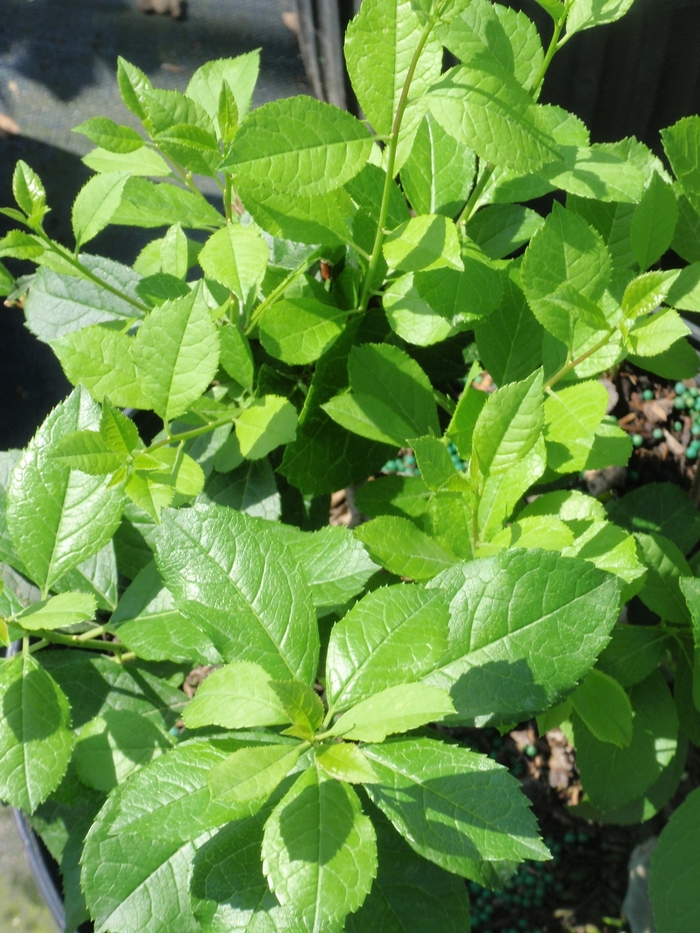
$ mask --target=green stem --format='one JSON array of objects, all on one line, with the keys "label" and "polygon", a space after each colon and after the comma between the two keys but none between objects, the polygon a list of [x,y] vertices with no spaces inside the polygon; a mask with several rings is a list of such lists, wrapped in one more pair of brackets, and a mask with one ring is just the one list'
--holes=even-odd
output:
[{"label": "green stem", "polygon": [[259,321],[267,308],[273,304],[294,281],[301,277],[309,266],[316,262],[318,257],[311,260],[306,259],[295,269],[290,272],[286,277],[254,310],[246,330],[247,335],[252,331]]},{"label": "green stem", "polygon": [[42,649],[50,643],[44,639],[42,639],[29,647],[29,653],[32,654]]},{"label": "green stem", "polygon": [[91,639],[86,639],[78,642],[78,636],[70,636],[64,635],[51,631],[42,631],[36,634],[45,642],[73,647],[78,647],[92,650],[107,651],[111,651],[121,654],[124,649],[117,643]]},{"label": "green stem", "polygon": [[100,626],[91,629],[81,634],[73,636],[76,642],[81,642],[96,639],[106,632],[106,626]]},{"label": "green stem", "polygon": [[543,388],[545,391],[549,389],[568,373],[606,345],[616,330],[612,329],[598,342],[590,349],[575,359],[568,362],[556,373],[548,380],[544,383]]},{"label": "green stem", "polygon": [[555,22],[553,34],[541,67],[530,91],[531,95],[536,102],[539,98],[545,77],[554,56],[563,43],[567,40],[564,40],[560,45],[559,41],[561,33],[565,23],[568,11],[568,4],[566,5],[559,20]]},{"label": "green stem", "polygon": [[456,223],[466,225],[471,216],[478,206],[478,202],[495,170],[496,166],[493,162],[487,162],[463,210],[457,219]]},{"label": "green stem", "polygon": [[421,55],[438,16],[432,18],[425,24],[408,69],[397,107],[387,150],[386,174],[373,248],[369,260],[367,272],[358,306],[358,310],[362,313],[366,311],[380,259],[385,234],[384,230],[387,218],[391,191],[394,180],[394,169],[400,130],[408,99],[411,83]]},{"label": "green stem", "polygon": [[233,422],[233,416],[230,415],[225,418],[220,419],[198,428],[172,435],[169,432],[166,437],[152,444],[142,452],[149,453],[155,450],[172,444],[181,442],[208,433]]},{"label": "green stem", "polygon": [[224,206],[226,219],[229,224],[232,220],[232,177],[230,173],[226,172],[225,177]]},{"label": "green stem", "polygon": [[151,310],[147,305],[133,298],[124,292],[101,279],[92,272],[66,249],[53,241],[42,231],[38,231],[37,233],[45,243],[48,249],[58,255],[65,261],[80,271],[83,276],[141,311],[146,313]]}]

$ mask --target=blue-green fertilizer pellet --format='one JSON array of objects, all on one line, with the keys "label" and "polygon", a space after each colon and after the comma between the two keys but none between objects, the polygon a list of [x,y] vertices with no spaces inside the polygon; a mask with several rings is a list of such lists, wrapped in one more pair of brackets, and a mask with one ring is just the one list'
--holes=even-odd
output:
[{"label": "blue-green fertilizer pellet", "polygon": [[691,434],[695,437],[696,437],[700,436],[700,424],[696,422],[692,425],[691,430]]},{"label": "blue-green fertilizer pellet", "polygon": [[673,427],[674,431],[678,432],[682,431],[683,427],[683,426],[682,422],[678,421],[673,422]]},{"label": "blue-green fertilizer pellet", "polygon": [[633,434],[631,437],[631,441],[634,447],[641,447],[643,444],[643,439],[641,435],[637,434]]},{"label": "blue-green fertilizer pellet", "polygon": [[698,447],[694,446],[695,445],[690,445],[686,451],[686,459],[696,459],[698,455]]},{"label": "blue-green fertilizer pellet", "polygon": [[679,381],[674,385],[674,390],[677,395],[681,395],[687,391],[687,387],[684,383]]},{"label": "blue-green fertilizer pellet", "polygon": [[661,428],[657,428],[653,430],[652,435],[654,439],[659,440],[663,439],[664,435],[663,431]]},{"label": "blue-green fertilizer pellet", "polygon": [[644,400],[648,401],[653,400],[654,396],[654,394],[653,390],[648,389],[643,391],[642,396]]},{"label": "blue-green fertilizer pellet", "polygon": [[674,408],[677,410],[686,410],[686,404],[684,400],[681,396],[677,396],[674,401]]}]

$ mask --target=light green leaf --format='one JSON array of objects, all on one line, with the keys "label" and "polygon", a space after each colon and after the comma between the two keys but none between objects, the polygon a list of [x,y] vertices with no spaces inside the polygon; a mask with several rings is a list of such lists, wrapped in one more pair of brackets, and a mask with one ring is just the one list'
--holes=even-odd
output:
[{"label": "light green leaf", "polygon": [[630,241],[630,232],[631,224],[636,208],[633,203],[606,202],[570,195],[566,199],[566,207],[582,217],[600,233],[610,253],[614,268],[629,268],[636,264]]},{"label": "light green leaf", "polygon": [[459,214],[467,200],[473,183],[476,167],[474,153],[448,133],[435,119],[429,111],[420,123],[409,155],[401,169],[401,183],[408,200],[417,214],[441,214],[453,218]]},{"label": "light green leaf", "polygon": [[263,745],[257,747],[243,748],[236,751],[228,758],[213,768],[208,777],[208,782],[213,802],[228,807],[234,820],[254,815],[295,765],[299,757],[301,744],[291,748],[285,745]]},{"label": "light green leaf", "polygon": [[392,573],[419,581],[428,580],[455,563],[455,558],[431,538],[406,519],[390,516],[382,516],[358,527],[355,531],[356,536],[364,543],[372,558]]},{"label": "light green leaf", "polygon": [[130,454],[142,445],[137,428],[133,421],[125,416],[120,410],[112,405],[109,400],[105,400],[103,404],[100,422],[100,435],[108,449],[118,454]]},{"label": "light green leaf", "polygon": [[609,397],[606,388],[598,381],[588,381],[548,394],[544,405],[545,433],[548,466],[560,473],[580,471],[585,467],[594,443],[596,431],[605,415]]},{"label": "light green leaf", "polygon": [[652,903],[654,920],[659,933],[672,933],[677,930],[691,930],[700,924],[700,907],[694,894],[700,883],[700,863],[696,843],[696,828],[700,819],[700,789],[692,791],[673,814],[662,832],[652,855],[649,873],[649,892]]},{"label": "light green leaf", "polygon": [[553,551],[502,550],[497,556],[454,566],[427,585],[430,589],[441,588],[450,605],[451,622],[448,649],[437,670],[423,680],[450,690],[460,722],[481,726],[522,720],[559,702],[591,668],[617,620],[621,581],[582,560],[562,557]]},{"label": "light green leaf", "polygon": [[124,488],[126,494],[134,504],[148,514],[156,524],[160,524],[161,512],[171,504],[175,494],[175,487],[170,483],[165,484],[153,480],[149,474],[142,471],[133,471]]},{"label": "light green leaf", "polygon": [[473,385],[474,380],[480,371],[480,367],[474,363],[465,381],[465,387],[446,431],[446,435],[455,445],[461,457],[466,460],[471,456],[474,427],[488,398],[488,394],[480,390]]},{"label": "light green leaf", "polygon": [[261,234],[254,227],[237,224],[228,224],[225,228],[214,233],[204,245],[199,254],[198,260],[206,275],[230,289],[245,306],[255,299],[259,287],[265,274],[269,257],[269,249]]},{"label": "light green leaf", "polygon": [[629,698],[618,682],[600,670],[592,669],[571,696],[572,707],[590,731],[599,741],[613,744],[620,747],[626,747],[631,744],[633,732],[633,711]]},{"label": "light green leaf", "polygon": [[39,238],[19,230],[13,230],[0,240],[0,258],[11,258],[23,260],[37,260],[44,252],[44,247]]},{"label": "light green leaf", "polygon": [[569,10],[566,25],[567,33],[570,34],[618,20],[624,16],[633,4],[634,0],[574,0]]},{"label": "light green leaf", "polygon": [[130,127],[116,124],[113,120],[106,117],[93,117],[73,128],[73,132],[81,134],[85,136],[97,145],[108,151],[116,153],[127,153],[135,151],[144,146],[144,141],[140,134]]},{"label": "light green leaf", "polygon": [[680,120],[675,124],[661,132],[664,149],[676,177],[690,205],[696,212],[700,210],[700,117],[692,116]]},{"label": "light green leaf", "polygon": [[46,591],[66,573],[97,552],[110,540],[120,521],[124,502],[123,492],[117,488],[108,486],[104,477],[93,477],[60,464],[51,458],[58,440],[72,431],[99,428],[99,409],[89,398],[85,391],[78,388],[50,414],[24,452],[13,472],[7,495],[6,522],[16,551],[34,582]]},{"label": "light green leaf", "polygon": [[82,158],[83,163],[95,172],[100,174],[120,172],[126,173],[130,176],[168,177],[171,173],[170,168],[161,155],[153,150],[144,147],[136,150],[122,153],[116,153],[100,148],[96,148]]},{"label": "light green leaf", "polygon": [[447,644],[448,615],[445,603],[440,593],[412,586],[397,585],[383,588],[369,594],[359,601],[331,631],[326,662],[327,691],[330,707],[336,712],[345,710],[367,697],[393,686],[417,681],[435,666],[442,656]]},{"label": "light green leaf", "polygon": [[116,171],[98,175],[89,180],[80,191],[73,205],[72,212],[72,224],[78,250],[108,225],[120,203],[125,184],[130,175],[126,172]]},{"label": "light green leaf", "polygon": [[476,245],[462,237],[462,251],[461,258],[464,268],[463,272],[450,268],[445,268],[422,271],[414,275],[413,283],[421,299],[427,303],[436,314],[440,314],[455,326],[473,321],[486,316],[498,306],[503,290],[503,277]]},{"label": "light green leaf", "polygon": [[106,396],[115,405],[124,407],[147,408],[151,407],[141,384],[131,352],[135,344],[134,340],[125,333],[122,325],[112,324],[96,324],[73,331],[51,342],[51,346],[58,358],[69,380],[75,385],[84,385],[96,401],[102,401]]},{"label": "light green leaf", "polygon": [[256,50],[231,58],[210,61],[196,70],[187,86],[186,94],[203,108],[215,122],[217,118],[219,100],[224,81],[228,84],[234,96],[240,121],[247,115],[259,70],[260,51]]},{"label": "light green leaf", "polygon": [[310,588],[315,607],[320,615],[334,607],[343,605],[360,592],[378,567],[369,557],[360,541],[356,539],[349,529],[337,526],[329,526],[312,533],[301,532],[288,526],[278,525],[276,529],[283,533],[283,540],[302,570]]},{"label": "light green leaf", "polygon": [[521,270],[522,285],[534,315],[546,329],[566,345],[570,345],[578,316],[550,299],[566,284],[590,301],[597,302],[602,296],[610,280],[612,265],[608,250],[599,234],[580,217],[555,203],[551,213],[540,230],[532,239],[523,259]]},{"label": "light green leaf", "polygon": [[33,604],[20,614],[17,621],[23,628],[31,631],[59,629],[94,619],[97,607],[95,597],[84,593],[65,592]]},{"label": "light green leaf", "polygon": [[669,349],[677,341],[689,335],[690,331],[688,327],[677,312],[670,308],[664,308],[657,313],[638,318],[628,334],[627,339],[627,345],[633,355],[642,357],[658,355]]},{"label": "light green leaf", "polygon": [[91,475],[102,475],[111,473],[118,469],[127,462],[124,454],[120,455],[110,450],[100,434],[93,431],[74,431],[64,436],[58,443],[52,455],[54,459],[69,467]]},{"label": "light green leaf", "polygon": [[313,688],[296,681],[274,681],[271,685],[272,689],[277,695],[292,725],[284,734],[291,735],[311,742],[314,736],[324,719],[325,711],[322,701]]},{"label": "light green leaf", "polygon": [[297,415],[293,405],[285,398],[274,395],[266,395],[254,401],[238,415],[235,421],[235,428],[242,456],[257,461],[282,444],[290,443],[296,438]]},{"label": "light green leaf", "polygon": [[464,748],[427,739],[395,739],[378,746],[369,746],[363,749],[377,776],[377,782],[366,786],[367,793],[417,853],[447,870],[465,877],[473,877],[480,861],[522,860],[526,858],[542,861],[550,856],[538,835],[536,822],[516,780],[505,769],[486,757]]},{"label": "light green leaf", "polygon": [[336,423],[349,431],[375,441],[395,447],[402,446],[413,431],[412,427],[395,414],[391,407],[373,396],[360,394],[343,394],[332,399],[321,406],[322,410]]},{"label": "light green leaf", "polygon": [[173,225],[179,222],[185,228],[208,230],[214,230],[225,225],[225,218],[205,198],[172,184],[157,184],[140,177],[129,177],[125,185],[121,202],[111,219],[112,224],[150,228]]},{"label": "light green leaf", "polygon": [[681,624],[688,624],[690,618],[685,600],[680,589],[680,579],[684,576],[693,576],[692,571],[682,554],[673,542],[659,534],[648,534],[636,533],[635,537],[641,549],[643,559],[648,569],[648,573],[645,585],[639,595],[640,599],[654,612],[661,616],[666,621]]},{"label": "light green leaf", "polygon": [[140,770],[113,792],[89,833],[85,843],[81,881],[89,908],[97,929],[134,933],[197,933],[201,928],[191,912],[189,887],[192,861],[196,851],[211,835],[211,829],[228,821],[228,809],[212,804],[207,780],[208,772],[240,744],[233,741],[223,749],[200,740],[174,749]]},{"label": "light green leaf", "polygon": [[494,476],[506,472],[525,458],[537,441],[544,423],[544,403],[542,389],[542,371],[538,370],[525,380],[505,386],[489,396],[477,419],[472,440],[473,454],[477,459],[478,468],[483,477]]},{"label": "light green leaf", "polygon": [[153,86],[143,71],[120,56],[118,59],[117,82],[124,105],[142,121],[146,116],[146,112],[143,106],[143,92]]},{"label": "light green leaf", "polygon": [[409,731],[431,722],[440,720],[455,712],[454,707],[448,693],[442,689],[419,683],[412,683],[390,687],[361,702],[343,714],[330,730],[330,734],[353,740],[368,742],[383,742],[388,734]]},{"label": "light green leaf", "polygon": [[424,482],[431,490],[436,491],[442,488],[457,471],[445,444],[437,438],[429,436],[427,437],[410,439],[410,446],[413,450],[416,457],[418,467]]},{"label": "light green leaf", "polygon": [[440,342],[457,333],[451,322],[433,309],[420,295],[414,285],[414,273],[407,273],[392,282],[383,293],[382,300],[387,319],[394,332],[409,343],[419,346],[428,346]]},{"label": "light green leaf", "polygon": [[206,725],[216,725],[229,729],[240,729],[252,727],[284,724],[289,722],[289,717],[286,713],[278,696],[270,685],[271,677],[259,665],[249,662],[234,662],[212,672],[199,687],[195,698],[188,704],[183,717],[189,728],[197,728]]},{"label": "light green leaf", "polygon": [[632,354],[628,355],[630,362],[649,372],[656,374],[665,379],[676,380],[696,377],[698,370],[698,357],[697,353],[684,337],[671,345],[669,349],[653,356],[643,357],[637,357]]},{"label": "light green leaf", "polygon": [[312,298],[278,300],[266,309],[259,326],[260,340],[268,353],[290,365],[306,365],[315,361],[325,352],[342,331],[348,316],[348,311]]},{"label": "light green leaf", "polygon": [[244,388],[251,392],[253,388],[254,366],[250,345],[246,337],[238,327],[234,325],[222,327],[219,333],[221,346],[220,355],[220,363],[227,373]]},{"label": "light green leaf", "polygon": [[537,106],[529,95],[512,75],[496,61],[479,61],[479,69],[461,66],[449,70],[427,93],[429,109],[443,128],[475,151],[479,157],[494,164],[525,173],[538,170],[544,164],[559,158],[559,151]]},{"label": "light green leaf", "polygon": [[[533,314],[521,289],[507,277],[504,282],[503,296],[500,305],[483,320],[476,322],[475,333],[481,361],[492,377],[498,386],[524,379],[542,363],[542,342],[544,330]],[[477,399],[485,393],[479,393]]]},{"label": "light green leaf", "polygon": [[[160,261],[160,271],[166,275],[175,277],[181,280],[185,279],[188,269],[192,264],[190,254],[190,242],[183,231],[181,224],[179,222],[170,226],[159,244]],[[201,254],[200,247],[197,256]],[[181,297],[177,295],[172,297]],[[186,290],[183,294],[187,294]]]},{"label": "light green leaf", "polygon": [[534,211],[519,204],[492,204],[478,211],[469,221],[466,228],[467,234],[475,241],[488,257],[495,260],[504,258],[528,242],[544,223],[544,219]]},{"label": "light green leaf", "polygon": [[643,198],[648,176],[635,157],[637,153],[634,147],[626,145],[624,140],[621,144],[608,144],[604,143],[581,147],[565,145],[561,147],[562,159],[545,166],[537,174],[554,187],[560,188],[573,195],[605,202],[626,203],[637,203]]},{"label": "light green leaf", "polygon": [[564,556],[577,557],[588,560],[600,569],[615,574],[625,582],[623,589],[623,601],[627,601],[640,590],[646,577],[646,567],[640,562],[634,537],[610,522],[596,520],[588,523],[586,530],[578,536],[572,546],[563,551]]},{"label": "light green leaf", "polygon": [[27,216],[31,223],[39,222],[47,212],[46,201],[46,193],[43,185],[38,175],[23,160],[19,160],[14,169],[12,179],[12,191],[18,205]]},{"label": "light green leaf", "polygon": [[643,273],[665,253],[672,243],[678,216],[678,203],[672,186],[665,181],[655,172],[645,191],[643,196],[635,211],[631,224],[630,235],[631,244],[637,261]]},{"label": "light green leaf", "polygon": [[450,219],[440,214],[428,214],[414,217],[397,228],[384,239],[383,254],[390,268],[405,272],[411,272],[446,267],[460,270],[464,268],[460,256],[460,245],[455,225]]},{"label": "light green leaf", "polygon": [[[420,20],[407,0],[368,0],[348,26],[345,42],[345,57],[353,88],[364,112],[377,133],[389,134],[415,49],[417,32],[420,28]],[[439,80],[442,64],[442,45],[434,36],[430,36],[418,61],[411,83],[411,96],[418,99],[433,82]]]},{"label": "light green leaf", "polygon": [[342,742],[325,745],[316,745],[315,750],[315,758],[317,765],[328,775],[337,780],[352,783],[370,783],[376,780],[372,767],[361,749],[356,745]]},{"label": "light green leaf", "polygon": [[626,287],[622,299],[621,306],[626,318],[633,319],[656,310],[662,302],[678,277],[677,271],[666,272],[657,271],[644,274],[633,279]]},{"label": "light green leaf", "polygon": [[565,549],[573,543],[574,537],[573,533],[567,525],[558,518],[553,516],[531,516],[521,518],[496,534],[489,539],[488,543],[480,545],[476,553],[476,557],[485,557],[494,555],[503,548],[523,548],[527,549],[540,548],[559,552]]},{"label": "light green leaf", "polygon": [[73,762],[80,780],[89,787],[105,792],[109,792],[133,773],[172,747],[172,739],[162,728],[135,712],[127,710],[108,710],[83,726],[79,733],[74,752]]},{"label": "light green leaf", "polygon": [[360,170],[369,158],[373,143],[369,132],[358,120],[340,109],[305,96],[296,96],[268,103],[249,114],[235,137],[230,153],[221,165],[253,183],[265,182],[278,190],[288,191],[292,196],[320,195],[340,187]]},{"label": "light green leaf", "polygon": [[214,377],[218,367],[219,353],[219,337],[201,286],[196,286],[188,297],[167,302],[153,309],[139,329],[132,350],[132,356],[138,369],[143,389],[155,411],[168,422],[182,413],[202,394]]},{"label": "light green leaf", "polygon": [[350,785],[321,776],[316,767],[310,767],[297,781],[275,809],[265,826],[262,848],[263,870],[272,889],[283,906],[288,906],[303,919],[309,930],[325,930],[359,907],[369,892],[377,870],[375,833],[369,818],[363,814],[359,799]]},{"label": "light green leaf", "polygon": [[572,718],[578,767],[584,789],[594,806],[604,809],[618,809],[640,796],[657,780],[663,770],[671,761],[677,748],[678,720],[671,694],[661,674],[655,671],[651,676],[631,689],[630,698],[634,716],[631,743],[624,748],[596,739],[580,717],[574,713]]},{"label": "light green leaf", "polygon": [[370,930],[386,933],[430,933],[436,929],[444,933],[462,933],[470,928],[469,897],[463,880],[418,856],[394,829],[381,811],[372,806],[371,815],[377,838],[379,868],[371,892],[358,912],[348,917],[345,926],[346,933],[366,933]]},{"label": "light green leaf", "polygon": [[605,508],[597,499],[576,490],[560,490],[554,492],[544,493],[525,506],[518,514],[519,518],[537,515],[555,515],[568,523],[578,521],[600,521],[605,519],[606,515]]},{"label": "light green leaf", "polygon": [[[165,514],[156,542],[159,569],[181,612],[198,625],[211,640],[226,660],[251,661],[259,664],[276,680],[297,679],[312,684],[316,674],[319,646],[317,625],[309,588],[293,558],[263,521],[254,519],[227,507],[198,505],[193,508]],[[197,557],[193,557],[193,544],[197,549]]]},{"label": "light green leaf", "polygon": [[670,289],[665,297],[667,303],[678,310],[693,311],[700,311],[700,263],[694,263],[681,270],[679,275],[672,281]]},{"label": "light green leaf", "polygon": [[478,504],[478,528],[480,540],[487,540],[500,529],[520,500],[537,480],[544,474],[546,467],[546,450],[544,438],[540,435],[534,446],[526,456],[507,471],[486,478]]},{"label": "light green leaf", "polygon": [[0,797],[11,805],[32,813],[56,789],[65,773],[74,746],[74,736],[70,729],[71,712],[67,698],[57,684],[32,655],[27,654],[5,661],[0,670],[0,693],[3,705],[3,715],[0,725]]}]

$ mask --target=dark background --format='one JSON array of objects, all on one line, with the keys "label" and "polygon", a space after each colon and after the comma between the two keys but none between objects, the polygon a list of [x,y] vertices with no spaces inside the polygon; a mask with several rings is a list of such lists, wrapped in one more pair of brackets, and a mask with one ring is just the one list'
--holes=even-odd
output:
[{"label": "dark background", "polygon": [[[253,105],[282,96],[310,92],[295,36],[282,19],[293,11],[293,0],[190,0],[184,20],[140,14],[133,0],[0,0],[0,112],[10,116],[20,125],[21,135],[0,135],[0,206],[12,205],[11,174],[20,157],[38,171],[45,184],[52,209],[46,224],[49,234],[70,244],[70,207],[79,188],[91,174],[79,160],[92,144],[69,130],[90,116],[105,114],[120,122],[134,122],[121,103],[114,78],[118,54],[140,66],[158,86],[184,90],[193,71],[210,58],[234,56],[258,47],[262,49],[262,72]],[[541,100],[571,109],[589,125],[593,142],[612,141],[633,134],[660,153],[659,130],[683,116],[700,112],[700,0],[638,0],[620,22],[578,34],[554,59]],[[24,446],[52,406],[70,389],[51,350],[25,331],[21,310],[0,307],[0,449]],[[89,249],[131,263],[144,243],[160,233],[112,228],[95,239]],[[512,0],[511,4],[526,11],[538,23],[546,41],[551,26],[548,18],[533,0]],[[7,229],[7,221],[0,217],[0,235]]]}]

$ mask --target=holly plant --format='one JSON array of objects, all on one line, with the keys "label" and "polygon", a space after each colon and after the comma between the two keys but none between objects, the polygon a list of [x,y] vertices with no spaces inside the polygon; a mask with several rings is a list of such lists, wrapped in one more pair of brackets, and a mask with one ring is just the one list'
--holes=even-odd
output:
[{"label": "holly plant", "polygon": [[[27,812],[61,867],[70,929],[91,917],[98,933],[465,933],[470,927],[467,880],[492,889],[506,884],[522,861],[551,858],[517,778],[464,740],[480,728],[507,730],[534,717],[541,733],[560,726],[574,747],[585,796],[574,814],[612,824],[648,821],[674,796],[690,742],[700,745],[700,519],[691,497],[671,484],[645,485],[620,497],[582,492],[581,472],[624,469],[633,450],[606,389],[621,363],[690,388],[699,364],[680,311],[700,312],[700,117],[685,118],[662,133],[665,162],[635,138],[595,145],[578,117],[538,99],[555,54],[581,31],[620,19],[633,0],[537,0],[550,19],[543,38],[526,14],[488,0],[365,0],[346,33],[345,60],[364,119],[302,95],[251,108],[258,52],[208,63],[194,73],[185,92],[156,89],[139,68],[120,60],[117,76],[129,123],[95,116],[76,129],[97,145],[83,160],[95,172],[72,205],[73,244],[58,243],[46,233],[47,195],[37,173],[20,161],[12,178],[16,205],[1,212],[18,225],[0,241],[0,284],[9,304],[22,306],[29,330],[53,349],[75,390],[47,418],[25,450],[0,455],[0,638],[11,648],[0,669],[0,797]],[[698,790],[667,823],[651,864],[651,891],[659,933],[698,928]],[[90,242],[109,224],[154,231],[131,266],[88,252]],[[360,522],[353,529],[328,523],[330,494],[345,489]],[[409,452],[416,469],[397,471],[397,452]],[[201,192],[220,189],[223,211]]]}]

